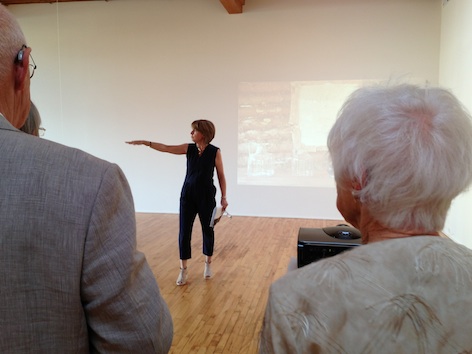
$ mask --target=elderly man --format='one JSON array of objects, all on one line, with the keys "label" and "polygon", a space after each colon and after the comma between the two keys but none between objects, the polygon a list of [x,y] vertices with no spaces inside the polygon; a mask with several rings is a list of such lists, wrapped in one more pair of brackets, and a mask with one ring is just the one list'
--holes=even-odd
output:
[{"label": "elderly man", "polygon": [[127,181],[119,167],[80,151],[22,133],[17,129],[24,124],[30,108],[30,59],[31,51],[18,24],[6,8],[0,5],[0,248],[0,353],[40,352],[45,353],[78,353],[99,352],[122,353],[165,353],[169,351],[173,334],[172,321],[167,305],[161,296],[155,279],[143,254],[136,250],[136,230],[133,200]]}]

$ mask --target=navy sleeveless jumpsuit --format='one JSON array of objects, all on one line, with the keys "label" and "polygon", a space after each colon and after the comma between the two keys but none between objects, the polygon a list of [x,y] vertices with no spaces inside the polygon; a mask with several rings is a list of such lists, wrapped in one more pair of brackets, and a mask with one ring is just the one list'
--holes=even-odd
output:
[{"label": "navy sleeveless jumpsuit", "polygon": [[191,235],[194,222],[197,214],[201,222],[203,238],[203,253],[207,256],[212,256],[214,247],[214,231],[210,224],[212,213],[216,203],[215,199],[216,191],[213,180],[215,165],[215,161],[218,148],[210,144],[205,149],[200,157],[195,143],[189,144],[186,155],[187,157],[187,170],[181,193],[180,202],[180,220],[179,243],[180,259],[185,260],[191,258]]}]

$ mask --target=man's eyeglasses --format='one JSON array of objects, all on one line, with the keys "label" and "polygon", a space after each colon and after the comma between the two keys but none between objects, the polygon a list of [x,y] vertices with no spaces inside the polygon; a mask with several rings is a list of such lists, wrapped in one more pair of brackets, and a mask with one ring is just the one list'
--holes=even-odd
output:
[{"label": "man's eyeglasses", "polygon": [[[28,47],[25,45],[24,44],[18,53],[15,59],[15,63],[22,63],[24,58],[24,50]],[[29,68],[30,77],[31,79],[34,75],[35,70],[37,67],[31,54],[30,53],[29,59],[30,57]]]}]

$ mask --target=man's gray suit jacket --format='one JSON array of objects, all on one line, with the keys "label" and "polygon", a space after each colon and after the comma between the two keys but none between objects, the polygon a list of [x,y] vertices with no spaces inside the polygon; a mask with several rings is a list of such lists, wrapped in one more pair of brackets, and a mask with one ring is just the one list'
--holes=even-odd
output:
[{"label": "man's gray suit jacket", "polygon": [[173,334],[172,321],[167,305],[161,296],[154,276],[143,254],[136,250],[136,229],[133,199],[126,178],[118,166],[99,159],[79,150],[64,146],[18,131],[0,114],[0,353],[85,353],[89,352],[116,353],[167,353],[170,347]]}]

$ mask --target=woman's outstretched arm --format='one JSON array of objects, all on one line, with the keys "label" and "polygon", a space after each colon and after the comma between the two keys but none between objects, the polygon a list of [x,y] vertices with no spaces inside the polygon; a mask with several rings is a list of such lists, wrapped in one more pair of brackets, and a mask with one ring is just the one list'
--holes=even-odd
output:
[{"label": "woman's outstretched arm", "polygon": [[188,145],[187,143],[179,145],[166,145],[161,143],[144,140],[132,140],[134,141],[129,141],[125,142],[128,144],[135,145],[144,145],[158,151],[181,155],[181,154],[185,154],[187,153]]}]

